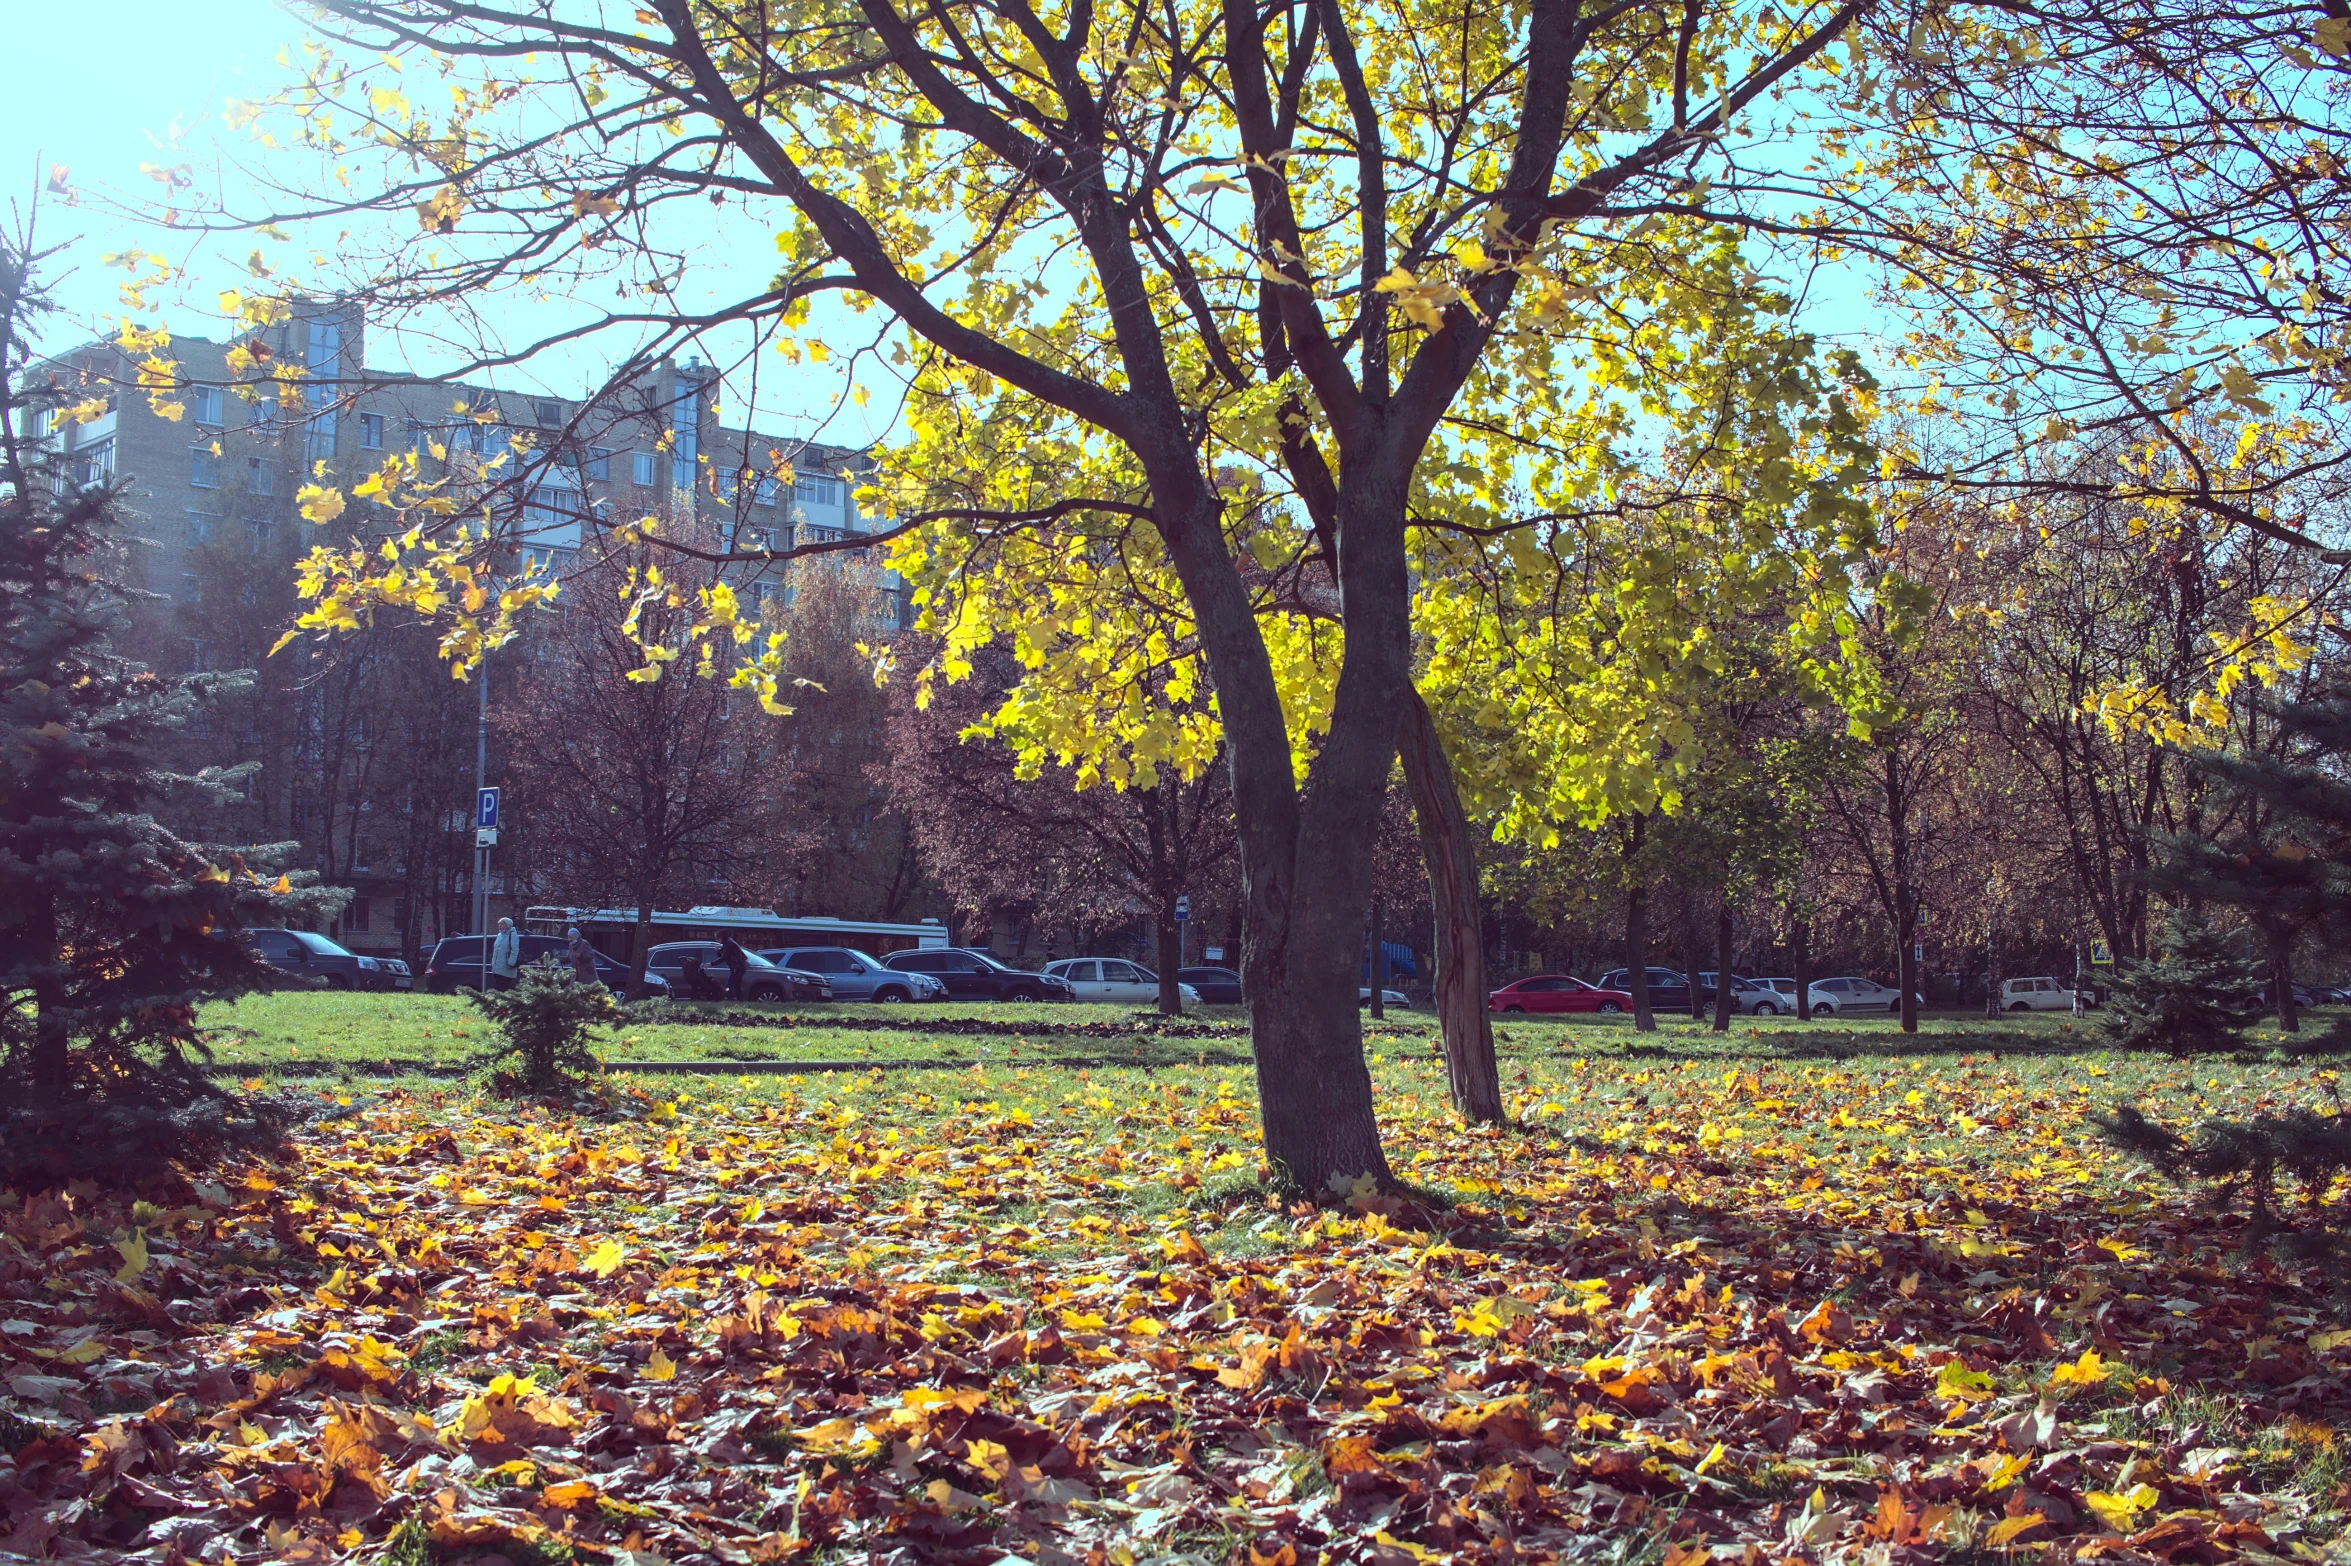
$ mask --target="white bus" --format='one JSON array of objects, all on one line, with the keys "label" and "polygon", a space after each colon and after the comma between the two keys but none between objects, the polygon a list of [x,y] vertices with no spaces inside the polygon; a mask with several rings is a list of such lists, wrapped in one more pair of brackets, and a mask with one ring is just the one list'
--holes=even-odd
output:
[{"label": "white bus", "polygon": [[[782,917],[769,909],[699,905],[681,912],[657,911],[652,914],[649,947],[677,941],[714,940],[731,933],[748,949],[819,945],[854,948],[880,959],[898,951],[948,946],[947,929],[935,918],[913,923],[845,920],[827,917]],[[636,910],[539,905],[526,908],[523,923],[529,933],[562,936],[568,927],[577,926],[596,948],[623,964],[632,960]]]}]

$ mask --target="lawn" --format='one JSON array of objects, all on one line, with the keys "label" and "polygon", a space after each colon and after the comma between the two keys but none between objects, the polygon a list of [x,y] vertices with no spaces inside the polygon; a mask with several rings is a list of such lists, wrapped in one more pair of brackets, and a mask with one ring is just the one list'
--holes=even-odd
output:
[{"label": "lawn", "polygon": [[371,1058],[455,1060],[481,1040],[468,1007],[428,997],[269,996],[205,1014],[235,1070],[286,1078],[285,1053],[330,1064],[298,1089],[317,1110],[289,1157],[134,1207],[91,1191],[11,1209],[1,1259],[15,1547],[451,1561],[1080,1561],[1770,1560],[2335,1558],[2347,1499],[2335,1427],[2351,1415],[2351,1331],[2325,1280],[2241,1250],[2242,1220],[2218,1216],[2096,1140],[2084,1112],[2135,1100],[2168,1118],[2333,1099],[2333,1072],[2303,1061],[2115,1058],[2063,1018],[1939,1019],[1908,1039],[1884,1021],[1633,1032],[1620,1020],[1510,1020],[1498,1032],[1514,1128],[1466,1132],[1451,1119],[1426,1015],[1377,1024],[1372,1060],[1391,1157],[1410,1190],[1300,1203],[1261,1178],[1245,1038],[1164,1035],[1120,1008],[938,1008],[887,1015],[1015,1021],[1012,1037],[631,1020],[613,1058],[866,1059],[879,1069],[796,1075],[618,1076],[607,1110],[559,1113],[487,1102],[461,1079],[370,1077]]}]

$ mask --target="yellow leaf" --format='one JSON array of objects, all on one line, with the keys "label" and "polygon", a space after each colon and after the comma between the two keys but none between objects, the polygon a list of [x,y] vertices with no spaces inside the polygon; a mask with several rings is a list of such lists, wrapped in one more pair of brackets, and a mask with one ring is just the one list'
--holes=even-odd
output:
[{"label": "yellow leaf", "polygon": [[2094,1348],[2085,1350],[2079,1360],[2070,1365],[2061,1365],[2052,1375],[2052,1384],[2059,1386],[2102,1386],[2109,1377],[2110,1371]]},{"label": "yellow leaf", "polygon": [[2005,1546],[2026,1532],[2047,1522],[2045,1515],[2037,1510],[2006,1518],[1994,1526],[1987,1535],[1987,1544],[1996,1548]]},{"label": "yellow leaf", "polygon": [[313,523],[323,525],[331,522],[341,515],[346,507],[346,500],[339,489],[315,484],[301,486],[297,497],[301,515]]},{"label": "yellow leaf", "polygon": [[299,629],[286,632],[275,641],[268,651],[272,657],[299,636]]},{"label": "yellow leaf", "polygon": [[118,1282],[128,1284],[143,1274],[149,1266],[149,1253],[143,1233],[134,1233],[130,1238],[116,1242],[116,1248],[123,1258],[123,1265],[113,1274]]},{"label": "yellow leaf", "polygon": [[643,1379],[665,1382],[675,1379],[678,1367],[657,1345],[639,1373]]},{"label": "yellow leaf", "polygon": [[617,1240],[608,1238],[596,1245],[583,1260],[582,1268],[600,1278],[608,1278],[621,1264],[625,1256],[625,1247]]},{"label": "yellow leaf", "polygon": [[2158,1494],[2151,1486],[2142,1483],[2121,1494],[2093,1491],[2084,1495],[2085,1504],[2115,1533],[2127,1535],[2134,1531],[2136,1518],[2158,1502]]},{"label": "yellow leaf", "polygon": [[1008,1449],[1002,1445],[983,1439],[973,1439],[968,1442],[966,1459],[972,1467],[992,1478],[1002,1479],[1010,1470],[1012,1465]]}]

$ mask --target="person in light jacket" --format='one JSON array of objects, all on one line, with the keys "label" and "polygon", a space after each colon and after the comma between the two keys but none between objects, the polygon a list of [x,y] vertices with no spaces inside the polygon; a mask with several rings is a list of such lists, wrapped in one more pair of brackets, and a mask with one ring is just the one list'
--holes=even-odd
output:
[{"label": "person in light jacket", "polygon": [[514,987],[521,963],[521,938],[511,919],[503,917],[498,921],[497,932],[492,941],[487,979],[490,990],[506,990]]}]

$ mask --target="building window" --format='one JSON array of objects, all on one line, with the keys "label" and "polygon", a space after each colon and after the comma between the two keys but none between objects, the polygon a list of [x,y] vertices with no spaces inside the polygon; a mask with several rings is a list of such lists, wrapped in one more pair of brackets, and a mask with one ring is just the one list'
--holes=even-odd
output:
[{"label": "building window", "polygon": [[205,545],[213,542],[215,525],[220,518],[191,510],[188,514],[189,533],[191,545]]},{"label": "building window", "polygon": [[[367,931],[370,927],[371,899],[362,895],[353,898],[346,912],[344,923],[346,931]],[[353,870],[366,871],[369,867],[367,863],[369,853],[366,844],[361,844],[355,850]]]},{"label": "building window", "polygon": [[191,475],[190,482],[193,487],[219,488],[219,455],[209,447],[191,448]]},{"label": "building window", "polygon": [[756,492],[756,503],[765,506],[775,505],[779,495],[779,481],[772,475],[763,476],[757,481]]},{"label": "building window", "polygon": [[179,601],[185,604],[197,604],[201,597],[199,579],[194,573],[181,573],[180,581]]},{"label": "building window", "polygon": [[94,487],[110,482],[113,476],[115,443],[111,436],[90,446],[77,449],[73,454],[74,474],[75,482],[82,487]]},{"label": "building window", "polygon": [[193,419],[198,425],[222,426],[222,393],[218,387],[192,387],[190,398]]},{"label": "building window", "polygon": [[[307,366],[312,382],[331,382],[340,377],[340,324],[332,320],[314,319],[308,323]],[[310,388],[312,406],[320,406],[332,400],[336,392],[331,385],[314,385]]]},{"label": "building window", "polygon": [[250,517],[245,519],[245,524],[255,553],[263,552],[274,536],[274,522],[266,518]]},{"label": "building window", "polygon": [[249,493],[257,495],[269,495],[274,493],[274,470],[264,457],[255,456],[247,459],[246,487]]},{"label": "building window", "polygon": [[605,481],[610,479],[610,448],[592,447],[585,471],[586,477],[591,480]]},{"label": "building window", "polygon": [[804,475],[796,477],[794,488],[795,500],[832,507],[839,505],[839,484],[834,478],[822,475]]},{"label": "building window", "polygon": [[654,454],[646,452],[632,453],[632,474],[634,482],[639,485],[649,487],[655,483],[656,461]]},{"label": "building window", "polygon": [[698,453],[699,403],[700,389],[696,382],[681,377],[676,383],[673,398],[671,424],[672,446],[672,488],[691,491],[695,483]]},{"label": "building window", "polygon": [[551,428],[560,426],[562,422],[562,409],[558,402],[541,400],[535,403],[535,413],[538,424],[542,427]]},{"label": "building window", "polygon": [[305,460],[308,465],[334,459],[337,430],[337,415],[330,411],[315,415],[308,423],[305,445]]},{"label": "building window", "polygon": [[359,417],[360,431],[360,447],[367,450],[381,450],[384,446],[384,417],[379,414],[362,413]]}]

